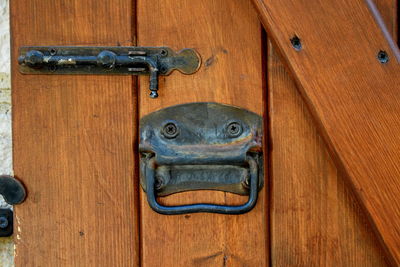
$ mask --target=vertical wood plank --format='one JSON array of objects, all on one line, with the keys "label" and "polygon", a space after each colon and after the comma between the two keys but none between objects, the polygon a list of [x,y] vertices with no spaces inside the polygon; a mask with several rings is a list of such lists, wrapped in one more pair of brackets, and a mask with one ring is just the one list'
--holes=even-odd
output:
[{"label": "vertical wood plank", "polygon": [[[271,250],[272,266],[387,266],[383,251],[364,214],[343,178],[339,173],[328,153],[325,145],[316,128],[309,112],[297,89],[294,81],[287,71],[274,47],[270,45],[268,54],[269,108],[271,123],[270,127],[272,148],[271,157],[271,178],[272,182],[271,201]],[[377,0],[377,4],[386,21],[388,27],[394,35],[396,31],[396,0]]]},{"label": "vertical wood plank", "polygon": [[139,261],[138,244],[137,182],[134,177],[135,163],[133,144],[136,139],[136,109],[134,105],[136,96],[131,76],[96,76],[20,75],[17,64],[17,48],[24,45],[131,45],[134,38],[134,27],[133,22],[134,6],[132,0],[103,1],[56,0],[49,1],[31,0],[12,0],[11,5],[12,44],[12,66],[14,167],[15,175],[24,182],[28,191],[27,201],[16,208],[16,258],[16,266],[138,266]]},{"label": "vertical wood plank", "polygon": [[[147,78],[140,78],[140,100],[139,111],[141,116],[168,106],[190,102],[211,101],[240,106],[262,115],[264,110],[261,35],[261,26],[249,1],[212,0],[198,1],[186,0],[177,2],[172,0],[158,0],[154,1],[138,0],[138,45],[168,46],[174,49],[195,48],[203,58],[203,64],[199,72],[190,76],[174,73],[160,81],[159,99],[149,99]],[[152,211],[147,204],[145,193],[141,192],[141,224],[142,262],[143,266],[266,266],[268,261],[266,245],[267,234],[266,217],[267,206],[266,206],[265,188],[260,192],[257,206],[248,214],[231,216],[205,213],[171,216],[160,215]],[[165,205],[206,202],[233,204],[243,202],[245,198],[219,192],[206,192],[202,191],[172,195],[162,200]]]}]

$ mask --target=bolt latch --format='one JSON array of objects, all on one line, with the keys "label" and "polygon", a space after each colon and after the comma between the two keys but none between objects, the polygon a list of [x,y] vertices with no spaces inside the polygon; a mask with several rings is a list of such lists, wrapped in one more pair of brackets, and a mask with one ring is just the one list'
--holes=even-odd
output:
[{"label": "bolt latch", "polygon": [[150,81],[149,87],[150,91],[150,97],[154,98],[158,97],[158,75],[168,75],[175,69],[184,74],[193,74],[199,69],[201,62],[200,57],[194,49],[186,49],[176,52],[167,47],[21,47],[18,61],[20,65],[20,72],[24,74],[100,74],[107,75],[111,74],[128,75],[150,75]]}]

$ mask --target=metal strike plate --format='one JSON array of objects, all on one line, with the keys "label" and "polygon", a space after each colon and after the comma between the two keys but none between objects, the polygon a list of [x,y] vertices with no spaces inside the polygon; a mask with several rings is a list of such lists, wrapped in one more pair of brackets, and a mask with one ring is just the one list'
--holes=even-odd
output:
[{"label": "metal strike plate", "polygon": [[[159,213],[168,214],[178,214],[190,212],[211,212],[235,214],[249,211],[255,204],[257,193],[263,186],[262,125],[262,117],[249,111],[236,107],[214,103],[190,103],[177,106],[169,107],[147,115],[140,120],[140,141],[139,148],[141,155],[140,161],[141,175],[141,186],[147,193],[150,206]],[[174,193],[194,190],[218,190],[243,195],[250,195],[251,204],[244,207],[203,204],[169,207],[159,205],[155,200],[155,196],[165,196]]]},{"label": "metal strike plate", "polygon": [[176,52],[167,47],[83,47],[75,46],[73,47],[54,46],[50,47],[21,47],[19,51],[19,56],[18,61],[20,65],[20,72],[24,74],[83,74],[146,75],[150,75],[150,96],[155,99],[158,95],[158,75],[169,75],[173,70],[177,70],[184,74],[193,74],[198,70],[201,64],[201,58],[194,49],[186,49]]}]

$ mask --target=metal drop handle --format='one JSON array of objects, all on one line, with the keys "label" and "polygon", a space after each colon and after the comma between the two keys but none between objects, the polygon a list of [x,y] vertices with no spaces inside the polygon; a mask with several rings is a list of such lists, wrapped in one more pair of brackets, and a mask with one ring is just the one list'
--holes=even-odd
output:
[{"label": "metal drop handle", "polygon": [[176,215],[190,213],[204,212],[226,214],[242,214],[251,210],[255,205],[257,201],[258,191],[258,166],[256,160],[249,155],[246,160],[249,166],[250,180],[249,197],[247,202],[242,205],[236,206],[222,205],[202,203],[196,204],[173,206],[165,206],[157,202],[155,188],[155,176],[156,162],[154,157],[148,160],[145,168],[147,195],[147,199],[150,206],[153,210],[161,214],[170,215]]}]

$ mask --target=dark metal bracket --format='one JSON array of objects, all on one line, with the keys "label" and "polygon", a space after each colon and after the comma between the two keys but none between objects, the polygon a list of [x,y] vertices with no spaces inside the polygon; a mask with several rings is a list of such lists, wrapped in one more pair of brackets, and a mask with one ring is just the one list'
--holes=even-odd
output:
[{"label": "dark metal bracket", "polygon": [[[14,177],[6,175],[0,175],[0,195],[2,195],[6,203],[13,205],[22,203],[25,199],[26,195],[26,191],[22,183],[15,179]],[[10,237],[13,233],[13,213],[11,209],[0,209],[0,237]]]},{"label": "dark metal bracket", "polygon": [[155,99],[158,95],[158,75],[169,75],[174,70],[178,70],[184,74],[193,74],[198,70],[201,64],[201,58],[194,49],[186,49],[176,52],[167,47],[67,47],[56,46],[52,47],[21,47],[19,51],[19,56],[18,61],[20,65],[20,72],[24,74],[101,74],[130,75],[150,75],[150,96]]},{"label": "dark metal bracket", "polygon": [[0,237],[8,237],[12,235],[13,233],[13,211],[10,209],[0,209]]},{"label": "dark metal bracket", "polygon": [[11,205],[14,205],[22,203],[25,199],[26,195],[26,191],[24,187],[21,182],[18,181],[18,180],[11,176],[5,175],[1,175],[0,178],[0,195],[2,195],[5,201],[6,202]]},{"label": "dark metal bracket", "polygon": [[[250,211],[256,204],[258,192],[263,186],[262,125],[262,117],[246,110],[236,107],[214,103],[190,103],[177,106],[169,107],[147,115],[140,120],[140,141],[139,148],[140,152],[141,186],[146,192],[149,205],[157,212],[170,215],[197,212],[208,212],[228,214],[240,214]],[[245,204],[237,206],[206,204],[197,204],[177,206],[164,206],[158,203],[156,197],[191,190],[215,190],[229,192],[242,195],[249,195],[249,199]]]}]

